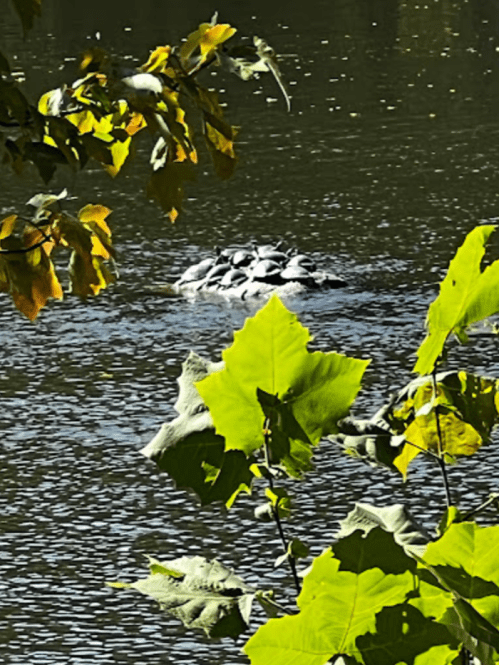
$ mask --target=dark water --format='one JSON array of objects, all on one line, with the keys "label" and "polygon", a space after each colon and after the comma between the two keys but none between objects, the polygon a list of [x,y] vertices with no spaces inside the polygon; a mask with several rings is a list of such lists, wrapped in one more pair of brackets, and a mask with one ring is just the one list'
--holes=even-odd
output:
[{"label": "dark water", "polygon": [[[85,304],[70,297],[44,311],[35,326],[20,318],[5,297],[0,300],[2,431],[0,470],[0,654],[6,664],[184,663],[233,665],[246,662],[239,650],[244,640],[209,645],[202,635],[189,634],[145,598],[105,588],[104,580],[132,580],[144,573],[145,554],[168,558],[194,553],[221,559],[258,587],[277,587],[282,598],[292,588],[286,570],[274,571],[268,557],[280,554],[274,527],[253,522],[253,500],[243,498],[227,516],[216,507],[200,511],[194,499],[177,490],[137,453],[172,416],[180,364],[190,349],[215,359],[253,309],[247,305],[164,298],[148,291],[151,284],[173,280],[185,267],[220,244],[283,239],[349,279],[349,288],[294,298],[287,303],[315,335],[314,347],[372,359],[355,412],[367,416],[410,378],[428,304],[458,244],[475,224],[495,222],[498,217],[499,121],[499,16],[495,2],[312,1],[307,3],[217,2],[221,19],[237,24],[243,34],[263,35],[278,51],[293,97],[293,112],[289,115],[271,79],[249,84],[226,80],[232,122],[241,125],[239,170],[229,183],[216,182],[204,163],[197,183],[189,189],[184,216],[174,228],[142,194],[146,174],[140,163],[114,183],[94,167],[76,177],[59,173],[52,190],[68,186],[76,209],[88,201],[109,204],[122,275],[117,287]],[[134,3],[87,2],[84,9],[54,0],[45,4],[45,16],[24,44],[15,17],[3,14],[0,48],[19,53],[17,72],[33,95],[72,78],[73,57],[100,30],[104,45],[144,62],[149,49],[179,37],[213,14],[213,6],[201,0],[172,5],[142,1],[140,16]],[[443,494],[437,473],[420,460],[407,483],[342,457],[326,442],[317,455],[317,472],[296,488],[296,515],[287,528],[320,552],[355,501],[405,502],[428,527],[442,507]],[[498,460],[493,448],[450,471],[454,492],[466,506],[493,489]],[[451,365],[498,375],[497,343],[485,337],[473,346],[451,352]],[[17,209],[44,185],[3,175],[0,215]],[[497,258],[498,240],[491,244]]]}]

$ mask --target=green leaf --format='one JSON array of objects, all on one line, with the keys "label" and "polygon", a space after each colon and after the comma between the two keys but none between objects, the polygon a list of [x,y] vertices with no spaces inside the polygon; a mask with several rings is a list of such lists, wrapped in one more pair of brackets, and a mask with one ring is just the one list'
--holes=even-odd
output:
[{"label": "green leaf", "polygon": [[[382,547],[377,547],[370,553],[372,535],[359,541],[350,537],[343,541],[342,556],[354,546],[360,548],[355,555],[359,562],[364,555],[370,556],[370,569],[361,564],[359,573],[341,569],[343,561],[335,558],[329,550],[314,560],[311,570],[304,580],[303,588],[297,602],[301,610],[298,615],[271,620],[256,633],[245,645],[244,650],[251,660],[252,665],[288,665],[293,662],[302,665],[322,665],[337,653],[361,660],[362,656],[356,644],[358,637],[376,629],[376,616],[383,608],[403,603],[414,588],[414,577],[410,570],[414,563],[400,550],[407,563],[407,568],[400,574],[385,574],[379,566],[386,566],[386,557]],[[393,544],[392,535],[379,530],[380,539],[385,544]]]},{"label": "green leaf", "polygon": [[395,504],[391,506],[380,507],[365,503],[356,503],[354,508],[340,523],[341,528],[337,535],[340,540],[358,530],[368,533],[376,527],[380,527],[393,535],[396,543],[404,548],[408,554],[422,555],[430,538],[424,528],[416,522],[406,507],[401,504]]},{"label": "green leaf", "polygon": [[274,489],[267,488],[265,491],[265,495],[269,500],[272,507],[277,510],[280,518],[287,518],[291,514],[292,502],[291,498],[285,488],[272,488]]},{"label": "green leaf", "polygon": [[136,590],[151,597],[159,603],[161,608],[182,621],[187,628],[202,629],[212,638],[229,637],[235,638],[248,628],[252,604],[256,590],[246,584],[230,570],[215,560],[209,561],[202,557],[183,557],[162,563],[152,558],[150,562],[151,573],[148,577],[129,584],[111,583],[110,586]]},{"label": "green leaf", "polygon": [[311,463],[312,453],[310,440],[297,421],[292,412],[291,405],[281,401],[277,396],[271,395],[257,387],[257,399],[265,417],[265,429],[267,429],[269,462],[274,465],[282,464],[290,476],[299,478],[303,472],[313,468]]},{"label": "green leaf", "polygon": [[163,425],[158,433],[141,452],[156,463],[160,469],[167,472],[178,486],[194,490],[203,506],[221,500],[229,509],[241,491],[250,491],[253,475],[250,468],[254,460],[235,450],[225,452],[224,438],[215,433],[211,416],[206,407],[194,384],[198,380],[223,367],[223,363],[212,363],[191,352],[182,366],[182,373],[178,380],[180,391],[175,407],[180,416]]},{"label": "green leaf", "polygon": [[222,353],[226,368],[197,383],[197,387],[212,415],[216,430],[226,441],[226,449],[240,449],[248,456],[264,444],[263,434],[265,414],[258,399],[258,390],[277,397],[285,404],[310,443],[297,440],[295,431],[285,432],[297,447],[293,454],[293,461],[298,472],[308,469],[310,445],[316,445],[322,436],[336,431],[337,420],[346,414],[360,387],[360,381],[368,362],[345,357],[335,353],[309,352],[306,347],[311,338],[308,330],[300,324],[295,314],[286,309],[275,294],[254,317],[247,319],[242,330],[235,333],[233,345]]},{"label": "green leaf", "polygon": [[428,570],[420,570],[419,574],[423,582],[420,587],[420,598],[410,602],[426,615],[431,614],[440,622],[448,626],[449,630],[484,664],[495,663],[493,651],[499,651],[499,572],[496,562],[497,553],[499,549],[499,526],[489,527],[481,527],[472,522],[452,523],[442,537],[429,545],[421,562]]},{"label": "green leaf", "polygon": [[424,563],[430,566],[441,580],[452,590],[471,602],[475,608],[494,623],[499,625],[499,568],[495,559],[499,553],[499,526],[482,527],[473,522],[452,523],[442,537],[428,546],[423,558]]},{"label": "green leaf", "polygon": [[[442,646],[438,653],[434,651],[432,655],[431,665],[444,665],[451,662],[459,653],[458,645],[446,627],[424,616],[415,608],[407,604],[401,604],[396,606],[383,608],[376,618],[376,629],[374,633],[368,632],[357,639],[356,644],[362,654],[365,665],[397,665],[401,663],[417,663],[422,661],[417,658],[434,647]],[[450,643],[454,643],[454,648],[449,647]]]},{"label": "green leaf", "polygon": [[423,375],[431,373],[443,349],[447,337],[452,333],[456,334],[462,342],[467,340],[465,330],[467,326],[499,312],[499,261],[495,261],[482,272],[480,266],[485,250],[485,245],[495,228],[492,224],[475,227],[468,235],[451,262],[446,276],[440,286],[440,292],[436,300],[430,305],[427,318],[427,335],[417,352],[418,360],[413,370]]}]

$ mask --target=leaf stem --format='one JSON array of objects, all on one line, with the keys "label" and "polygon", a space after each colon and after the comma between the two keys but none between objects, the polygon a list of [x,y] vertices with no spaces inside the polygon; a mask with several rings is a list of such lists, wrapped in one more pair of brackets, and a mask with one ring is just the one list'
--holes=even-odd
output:
[{"label": "leaf stem", "polygon": [[490,505],[495,502],[499,506],[498,500],[499,498],[499,493],[490,493],[489,498],[476,508],[472,509],[465,514],[459,521],[466,521],[472,516],[477,514],[481,512]]},{"label": "leaf stem", "polygon": [[51,236],[44,234],[43,239],[36,243],[30,246],[25,248],[13,249],[0,249],[0,254],[24,254],[29,252],[41,246],[47,242],[51,242],[52,240]]},{"label": "leaf stem", "polygon": [[[437,459],[444,485],[447,509],[453,506],[447,474],[445,460],[443,454],[443,440],[439,417],[438,404],[435,404],[434,412],[435,414],[438,445],[438,454]],[[431,375],[433,388],[433,398],[436,402],[437,396],[437,391],[436,368],[434,367]]]},{"label": "leaf stem", "polygon": [[[290,554],[288,552],[288,541],[285,535],[283,527],[279,516],[278,503],[271,508],[275,523],[276,523],[283,546],[284,552],[288,554],[287,560],[288,560],[297,594],[301,593],[301,585],[298,577],[295,558]],[[271,435],[270,424],[270,419],[266,417],[264,425],[264,442],[265,460],[268,470],[269,468],[268,481],[270,489],[273,490],[274,486],[272,475],[270,468],[271,466],[269,444]]]}]

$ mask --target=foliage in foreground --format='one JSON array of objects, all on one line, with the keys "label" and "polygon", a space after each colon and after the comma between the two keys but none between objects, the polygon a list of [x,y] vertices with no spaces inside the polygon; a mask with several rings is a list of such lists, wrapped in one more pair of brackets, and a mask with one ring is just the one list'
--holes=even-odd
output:
[{"label": "foliage in foreground", "polygon": [[[499,311],[481,279],[480,261],[491,229],[487,227],[472,231],[454,258],[435,305],[431,305],[427,323],[429,332],[418,353],[430,373],[410,383],[371,419],[346,418],[368,362],[330,353],[309,353],[310,334],[275,296],[234,336],[234,344],[222,354],[222,361],[213,365],[191,353],[179,382],[178,419],[166,425],[143,451],[180,484],[195,491],[203,503],[223,500],[229,509],[242,489],[252,491],[265,485],[266,503],[256,509],[255,516],[275,520],[285,553],[275,563],[289,563],[297,594],[297,611],[277,605],[267,591],[241,587],[231,592],[235,606],[248,595],[261,601],[271,618],[247,642],[244,649],[252,664],[343,665],[463,665],[471,656],[483,665],[499,664],[499,526],[479,526],[471,517],[497,502],[497,494],[465,513],[453,504],[446,464],[474,454],[490,439],[491,430],[498,420],[497,379],[460,372],[437,372],[447,338],[454,331],[465,342],[467,325]],[[434,461],[442,473],[447,507],[433,537],[418,525],[402,506],[376,506],[359,503],[343,522],[336,539],[303,573],[303,587],[296,564],[308,555],[307,545],[286,536],[282,523],[292,510],[291,495],[278,481],[288,478],[298,480],[310,469],[314,447],[326,436],[338,442],[350,455],[377,466],[385,466],[405,477],[409,466],[421,453]],[[221,590],[207,575],[199,586],[207,593],[196,596],[198,614],[206,618],[200,626],[210,635],[219,634],[220,622],[229,621],[212,606]],[[172,612],[159,589],[176,585],[168,564],[160,564],[147,580],[121,585],[148,594]],[[190,562],[201,569],[220,564],[196,558]],[[237,615],[241,631],[246,630],[250,612]],[[459,265],[465,265],[475,280],[461,279]],[[426,341],[437,331],[438,344]],[[456,293],[461,304],[456,316]],[[170,604],[177,617],[176,601]]]},{"label": "foliage in foreground", "polygon": [[[193,179],[202,148],[210,155],[215,173],[222,179],[231,178],[237,163],[235,144],[238,128],[228,122],[216,90],[205,87],[199,79],[204,71],[214,67],[222,68],[246,81],[266,73],[273,74],[290,111],[290,101],[272,48],[260,37],[233,45],[234,27],[219,22],[216,13],[210,23],[202,23],[178,46],[164,45],[153,50],[145,62],[135,67],[112,56],[100,47],[90,48],[81,56],[78,79],[47,92],[34,104],[27,99],[12,74],[8,58],[0,51],[0,160],[20,176],[33,165],[46,185],[61,165],[78,172],[91,160],[97,161],[113,179],[133,157],[138,140],[147,132],[155,140],[150,155],[150,174],[146,189],[147,195],[161,206],[173,223],[181,211],[185,183]],[[72,250],[69,269],[71,291],[83,297],[96,294],[115,279],[105,263],[114,259],[110,231],[105,219],[110,211],[101,206],[85,206],[76,219],[62,212],[57,202],[62,196],[37,195],[28,202],[35,207],[35,214],[27,220],[14,213],[0,221],[0,290],[10,293],[18,309],[33,321],[50,298],[62,299],[63,291],[51,257],[53,248],[68,247]],[[41,0],[12,0],[26,35],[41,12]]]},{"label": "foliage in foreground", "polygon": [[[79,67],[79,79],[44,93],[36,105],[30,103],[12,76],[8,59],[0,53],[0,157],[19,175],[28,164],[34,165],[45,183],[49,182],[60,164],[78,172],[92,159],[98,162],[110,176],[116,177],[133,155],[138,137],[147,132],[156,140],[150,155],[150,176],[146,188],[147,195],[158,203],[173,223],[181,210],[185,182],[193,179],[202,143],[211,157],[215,173],[222,179],[230,178],[237,163],[235,144],[238,129],[227,121],[216,90],[204,86],[198,78],[201,73],[217,65],[245,81],[270,72],[275,78],[290,110],[290,103],[273,49],[260,37],[233,45],[228,44],[237,31],[230,24],[219,23],[216,13],[210,23],[201,23],[179,46],[163,45],[154,49],[145,62],[136,67],[113,57],[101,47],[93,47],[82,55]],[[29,29],[40,9],[40,1],[28,3],[13,0],[25,30]]]},{"label": "foliage in foreground", "polygon": [[16,308],[33,321],[50,298],[63,299],[63,289],[53,257],[62,249],[69,249],[70,255],[67,269],[71,292],[83,298],[97,294],[116,279],[116,271],[111,272],[110,267],[114,268],[114,251],[111,239],[111,231],[106,221],[111,211],[103,205],[86,205],[74,216],[62,211],[60,202],[68,194],[64,190],[59,196],[38,194],[27,203],[34,212],[28,220],[15,213],[0,221],[0,290],[11,294]]}]

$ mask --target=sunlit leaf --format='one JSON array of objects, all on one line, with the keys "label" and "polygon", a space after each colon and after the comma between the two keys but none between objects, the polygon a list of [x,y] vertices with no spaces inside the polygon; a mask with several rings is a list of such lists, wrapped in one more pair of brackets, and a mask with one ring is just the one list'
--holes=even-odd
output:
[{"label": "sunlit leaf", "polygon": [[111,583],[110,586],[136,590],[151,597],[159,603],[161,608],[182,621],[186,627],[193,629],[203,629],[208,636],[213,638],[228,637],[235,638],[247,629],[249,623],[252,605],[256,591],[230,570],[215,560],[211,561],[199,556],[176,559],[164,562],[151,560],[151,573],[148,577],[129,584]]},{"label": "sunlit leaf", "polygon": [[485,245],[495,228],[492,224],[475,227],[468,235],[451,262],[447,273],[440,286],[440,292],[436,300],[430,305],[427,318],[427,335],[417,352],[418,360],[413,370],[423,375],[431,373],[443,349],[447,337],[452,333],[456,334],[461,341],[467,341],[466,330],[467,326],[499,312],[499,261],[494,262],[482,271],[480,266],[485,250]]},{"label": "sunlit leaf", "polygon": [[[308,330],[301,325],[295,315],[286,309],[276,295],[255,316],[246,320],[244,328],[234,334],[234,344],[222,354],[226,367],[197,384],[198,390],[209,408],[217,431],[226,439],[226,449],[240,449],[248,455],[262,446],[265,414],[259,401],[258,389],[270,395],[276,395],[286,405],[300,429],[304,432],[306,441],[295,439],[295,427],[288,437],[309,448],[324,435],[335,431],[337,420],[346,414],[360,387],[360,381],[368,362],[345,357],[335,353],[309,352],[306,347],[311,338]],[[298,454],[293,457],[298,470],[306,470],[309,466],[304,467]]]},{"label": "sunlit leaf", "polygon": [[[202,23],[197,30],[190,34],[180,48],[180,58],[185,69],[190,73],[193,69],[197,68],[207,60],[219,46],[235,34],[236,29],[227,24],[221,24],[213,25],[210,23]],[[192,62],[194,58],[194,67]]]},{"label": "sunlit leaf", "polygon": [[145,64],[141,66],[141,71],[147,72],[164,73],[168,69],[169,59],[172,51],[172,47],[167,45],[158,47],[150,54],[149,58]]},{"label": "sunlit leaf", "polygon": [[422,555],[430,538],[423,527],[417,523],[404,505],[398,504],[381,507],[365,503],[356,503],[354,508],[340,523],[340,530],[336,536],[341,539],[358,530],[369,533],[373,528],[379,527],[393,534],[395,541],[405,549],[408,553]]},{"label": "sunlit leaf", "polygon": [[18,215],[13,214],[3,219],[0,223],[0,240],[1,240],[7,237],[12,233],[18,219]]},{"label": "sunlit leaf", "polygon": [[[396,547],[390,534],[379,530],[374,530],[363,539],[352,536],[344,539],[343,553],[353,549],[347,545],[354,537],[357,556],[361,561],[363,553],[369,556],[372,567],[362,569],[359,573],[341,569],[341,561],[328,551],[314,560],[311,570],[304,579],[303,589],[298,599],[300,610],[298,615],[271,620],[256,632],[245,645],[244,650],[251,660],[252,665],[288,665],[293,662],[302,665],[322,665],[338,654],[353,657],[362,662],[362,655],[356,643],[359,637],[376,629],[376,615],[384,608],[398,605],[405,602],[407,595],[414,589],[413,562],[399,547],[402,559],[406,561],[408,567],[399,574],[385,574],[377,564],[384,565],[387,559],[384,544]],[[370,544],[376,531],[380,540],[373,553]]]},{"label": "sunlit leaf", "polygon": [[446,585],[472,604],[474,608],[495,625],[499,627],[499,571],[494,558],[499,549],[499,526],[482,527],[472,522],[452,523],[440,539],[429,544],[423,559]]},{"label": "sunlit leaf", "polygon": [[453,456],[472,455],[485,443],[489,441],[491,431],[498,418],[496,403],[497,388],[496,380],[463,372],[448,372],[438,375],[436,396],[430,377],[416,380],[414,386],[402,404],[398,403],[392,414],[392,423],[403,430],[407,443],[398,457],[394,460],[394,464],[405,477],[410,463],[421,452],[427,450],[439,455],[446,454]]},{"label": "sunlit leaf", "polygon": [[78,212],[78,217],[81,222],[87,224],[94,223],[105,232],[107,236],[111,235],[110,228],[105,220],[111,214],[111,210],[105,206],[101,205],[88,204]]},{"label": "sunlit leaf", "polygon": [[129,156],[130,151],[131,137],[130,137],[123,141],[114,141],[109,147],[112,159],[112,163],[108,165],[104,163],[104,167],[108,174],[113,177],[117,176]]}]

